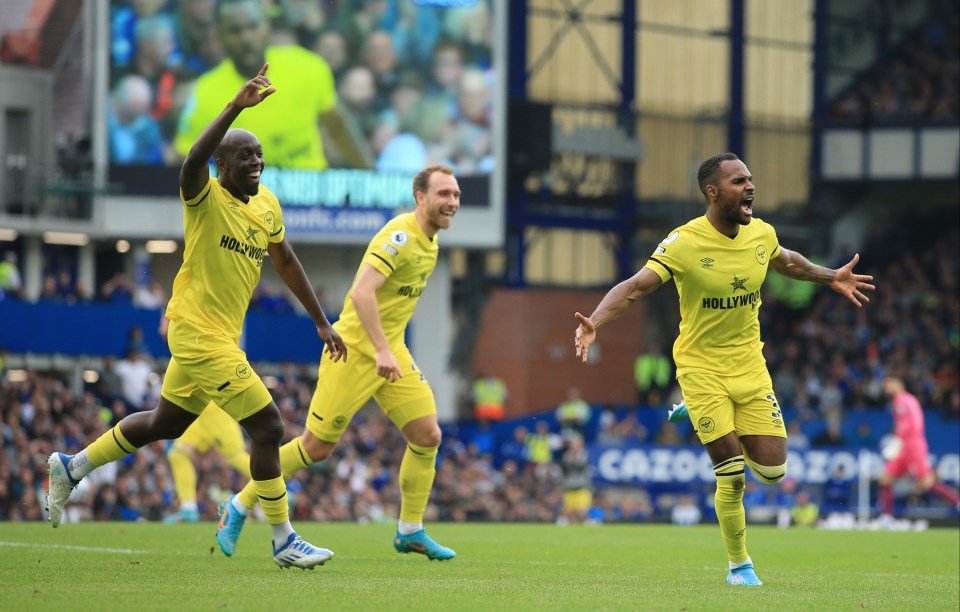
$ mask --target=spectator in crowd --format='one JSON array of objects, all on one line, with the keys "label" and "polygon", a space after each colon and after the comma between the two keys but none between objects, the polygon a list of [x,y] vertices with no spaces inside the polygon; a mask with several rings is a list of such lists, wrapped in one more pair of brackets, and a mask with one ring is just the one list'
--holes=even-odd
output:
[{"label": "spectator in crowd", "polygon": [[133,61],[137,48],[136,29],[141,20],[161,14],[168,0],[136,0],[124,6],[117,6],[111,16],[111,58],[114,66],[124,67]]},{"label": "spectator in crowd", "polygon": [[513,429],[512,437],[501,445],[499,451],[499,456],[503,465],[512,464],[516,470],[522,471],[525,470],[527,463],[527,440],[529,432],[527,428],[523,425],[519,425]]},{"label": "spectator in crowd", "polygon": [[129,277],[125,273],[119,272],[104,283],[101,289],[101,296],[105,301],[117,304],[123,304],[128,305],[132,303],[135,290],[135,286]]},{"label": "spectator in crowd", "polygon": [[671,387],[673,370],[672,362],[663,351],[661,345],[657,342],[652,342],[647,345],[647,350],[637,356],[634,365],[634,379],[637,390],[637,404],[649,406],[659,406],[663,403],[664,397]]},{"label": "spectator in crowd", "polygon": [[558,524],[580,523],[586,520],[588,511],[592,504],[592,492],[591,469],[588,452],[585,447],[583,438],[577,434],[572,434],[567,439],[566,447],[561,454],[559,465],[564,490],[562,515],[558,520]]},{"label": "spectator in crowd", "polygon": [[850,511],[851,484],[850,480],[843,465],[838,465],[833,471],[824,486],[823,491],[823,505],[833,511]]},{"label": "spectator in crowd", "polygon": [[174,16],[177,34],[177,50],[182,59],[181,66],[185,74],[194,78],[209,70],[221,61],[223,52],[216,33],[214,19],[215,0],[177,0]]},{"label": "spectator in crowd", "polygon": [[123,381],[116,369],[116,361],[115,357],[109,355],[104,358],[102,368],[99,374],[97,385],[97,394],[101,401],[108,404],[115,400],[123,398]]},{"label": "spectator in crowd", "polygon": [[810,446],[810,440],[801,427],[801,422],[798,420],[791,420],[788,425],[788,434],[787,441],[788,449],[799,450],[807,450]]},{"label": "spectator in crowd", "polygon": [[120,79],[111,93],[107,115],[109,154],[111,162],[122,164],[160,164],[163,160],[163,139],[158,124],[150,115],[152,100],[152,93],[149,82],[143,77],[135,74],[130,74]]},{"label": "spectator in crowd", "polygon": [[115,367],[116,372],[121,381],[122,398],[130,408],[137,411],[143,409],[145,398],[148,392],[150,379],[153,374],[152,367],[143,354],[134,346],[129,349],[125,358],[117,361]]},{"label": "spectator in crowd", "polygon": [[837,416],[832,416],[827,419],[825,429],[813,439],[812,446],[817,447],[841,447],[846,445],[846,440],[842,432],[842,420]]},{"label": "spectator in crowd", "polygon": [[136,288],[135,301],[136,305],[142,308],[154,309],[163,308],[167,301],[167,296],[161,284],[156,279],[150,279],[147,283]]},{"label": "spectator in crowd", "polygon": [[336,82],[340,82],[343,74],[349,63],[350,56],[347,42],[345,36],[339,31],[335,29],[328,29],[319,35],[314,45],[311,47],[314,52],[324,58],[329,66],[334,75]]},{"label": "spectator in crowd", "polygon": [[293,36],[294,42],[306,48],[311,48],[316,43],[322,32],[327,21],[326,14],[320,3],[313,0],[279,0],[279,12],[278,23],[274,25],[276,30],[288,30]]},{"label": "spectator in crowd", "polygon": [[818,505],[812,501],[809,491],[802,489],[797,492],[794,506],[790,510],[791,523],[796,526],[809,527],[815,527],[818,521],[820,513],[820,509]]},{"label": "spectator in crowd", "polygon": [[508,392],[505,382],[500,378],[488,373],[479,373],[472,386],[472,397],[474,405],[474,418],[481,420],[494,421],[504,420],[505,412],[505,403],[508,396]]},{"label": "spectator in crowd", "polygon": [[24,296],[21,276],[17,265],[18,261],[16,253],[12,251],[6,251],[2,261],[0,261],[0,299],[8,298],[17,299],[22,299]]},{"label": "spectator in crowd", "polygon": [[538,479],[548,479],[552,471],[554,450],[558,445],[555,441],[555,435],[551,432],[549,423],[542,419],[537,421],[534,432],[528,434],[526,440],[526,458],[534,467],[534,471]]},{"label": "spectator in crowd", "polygon": [[672,524],[679,526],[693,526],[699,524],[701,517],[701,510],[697,505],[693,496],[688,494],[684,494],[679,497],[676,504],[671,510],[670,518]]},{"label": "spectator in crowd", "polygon": [[126,354],[135,353],[145,356],[149,356],[150,352],[146,343],[143,330],[140,326],[134,325],[128,330],[127,343],[124,353]]},{"label": "spectator in crowd", "polygon": [[586,433],[586,429],[592,415],[592,408],[582,397],[579,387],[571,386],[567,388],[566,400],[559,405],[556,410],[556,419],[560,426],[561,436],[566,439],[576,436],[583,437]]}]

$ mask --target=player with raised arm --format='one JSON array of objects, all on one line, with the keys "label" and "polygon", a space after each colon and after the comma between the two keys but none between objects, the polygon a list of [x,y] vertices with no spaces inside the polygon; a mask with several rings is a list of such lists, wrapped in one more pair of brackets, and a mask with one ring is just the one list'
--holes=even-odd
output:
[{"label": "player with raised arm", "polygon": [[[185,243],[183,263],[175,279],[166,315],[170,319],[168,342],[172,356],[164,378],[158,407],[151,411],[132,414],[73,457],[56,451],[49,458],[48,510],[52,526],[59,526],[67,499],[80,480],[96,468],[129,455],[150,442],[179,438],[212,400],[239,423],[251,437],[250,468],[254,488],[273,532],[273,558],[278,567],[312,568],[329,560],[334,553],[307,543],[295,533],[289,521],[286,488],[280,471],[279,448],[284,429],[280,411],[239,345],[243,321],[253,290],[259,280],[264,256],[268,253],[278,274],[306,308],[333,362],[346,361],[346,345],[327,319],[295,253],[286,239],[280,205],[276,197],[258,181],[265,164],[262,148],[255,134],[229,127],[244,109],[255,106],[277,91],[266,76],[266,64],[255,77],[246,82],[222,112],[208,125],[188,153],[180,172],[180,194],[183,204]],[[214,156],[220,178],[210,177],[208,161]]]},{"label": "player with raised arm", "polygon": [[[460,189],[450,167],[438,165],[422,169],[412,181],[416,211],[395,216],[371,240],[346,298],[340,319],[334,325],[351,347],[352,354],[349,362],[322,361],[318,373],[318,384],[309,408],[304,434],[282,446],[280,454],[284,478],[329,456],[357,411],[372,397],[406,438],[407,446],[399,470],[401,507],[394,547],[400,553],[416,552],[438,560],[452,559],[456,552],[435,542],[423,529],[423,518],[434,480],[436,459],[441,438],[433,392],[423,373],[418,369],[404,341],[404,332],[438,259],[438,231],[449,228],[460,205]],[[219,547],[228,556],[233,555],[247,515],[257,503],[256,492],[250,483],[223,506],[217,537]]]},{"label": "player with raised arm", "polygon": [[678,380],[693,424],[714,465],[717,481],[715,508],[729,561],[728,584],[761,586],[746,548],[743,496],[745,464],[764,482],[775,483],[785,477],[787,456],[786,431],[762,352],[758,314],[761,287],[769,267],[788,277],[827,285],[860,307],[872,277],[852,273],[859,256],[837,270],[821,267],[780,245],[773,227],[753,216],[755,189],[748,167],[732,152],[709,157],[698,169],[698,184],[707,204],[707,213],[672,231],[658,246],[639,273],[612,288],[589,317],[576,312],[575,354],[585,362],[600,328],[618,318],[631,304],[673,278],[678,290],[681,317],[680,331],[673,350]]}]

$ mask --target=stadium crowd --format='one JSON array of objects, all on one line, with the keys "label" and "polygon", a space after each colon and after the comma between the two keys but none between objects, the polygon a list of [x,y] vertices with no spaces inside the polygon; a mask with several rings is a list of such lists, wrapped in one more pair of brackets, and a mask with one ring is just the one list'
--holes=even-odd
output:
[{"label": "stadium crowd", "polygon": [[[957,284],[960,277],[960,231],[938,216],[877,222],[861,255],[866,269],[882,280],[868,309],[840,308],[830,292],[814,293],[807,308],[767,295],[762,312],[766,354],[781,405],[794,408],[799,420],[829,430],[851,411],[886,409],[879,384],[886,372],[902,376],[927,410],[940,410],[946,418],[960,419],[960,381],[956,365],[960,359],[960,301]],[[98,380],[73,389],[63,374],[27,370],[25,377],[0,376],[0,420],[2,424],[2,450],[0,454],[0,519],[41,520],[47,457],[54,448],[74,451],[86,445],[132,410],[150,409],[156,402],[163,363],[135,354],[104,359]],[[562,464],[563,419],[540,418],[534,427],[517,426],[507,439],[498,439],[490,428],[447,426],[427,520],[555,521],[563,515],[564,474]],[[404,450],[403,438],[373,406],[349,427],[333,457],[296,476],[290,484],[294,520],[392,522],[398,510],[399,492],[394,469]],[[81,489],[82,502],[67,517],[130,520],[158,520],[176,505],[163,443],[156,443],[115,466],[96,471]],[[663,421],[652,433],[637,420],[635,410],[619,415],[613,409],[591,410],[596,426],[575,430],[590,443],[645,442],[670,445],[688,443],[671,424]],[[639,489],[598,489],[589,516],[598,521],[669,520],[669,505]],[[288,439],[299,435],[316,381],[307,367],[285,364],[279,370],[272,391],[284,416]],[[202,517],[214,519],[217,504],[244,483],[213,451],[198,458],[198,496]],[[864,444],[873,447],[884,432],[865,432]],[[829,435],[811,436],[811,445],[830,445]],[[800,445],[805,434],[794,426],[790,431]]]},{"label": "stadium crowd", "polygon": [[837,121],[862,125],[867,127],[905,121],[922,121],[930,123],[955,122],[960,117],[960,23],[954,3],[942,0],[933,0],[930,4],[929,16],[918,27],[908,33],[885,54],[881,54],[870,68],[858,76],[833,102],[828,111],[828,117]]}]

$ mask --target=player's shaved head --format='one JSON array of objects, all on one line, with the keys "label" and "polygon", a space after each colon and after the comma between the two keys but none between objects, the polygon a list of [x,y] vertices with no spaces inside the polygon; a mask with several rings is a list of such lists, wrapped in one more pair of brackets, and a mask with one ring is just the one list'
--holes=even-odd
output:
[{"label": "player's shaved head", "polygon": [[227,131],[220,143],[215,152],[215,158],[222,158],[229,153],[241,146],[253,143],[259,144],[257,137],[251,132],[238,128],[234,128]]}]

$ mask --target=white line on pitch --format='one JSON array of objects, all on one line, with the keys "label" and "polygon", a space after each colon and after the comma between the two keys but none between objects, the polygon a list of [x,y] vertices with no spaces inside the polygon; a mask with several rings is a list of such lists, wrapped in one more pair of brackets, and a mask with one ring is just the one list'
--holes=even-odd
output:
[{"label": "white line on pitch", "polygon": [[83,546],[52,544],[44,544],[17,542],[0,541],[0,547],[18,547],[35,548],[62,549],[86,552],[99,552],[129,554],[147,554],[149,551],[130,549],[125,549]]}]

